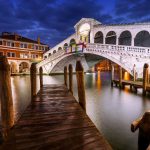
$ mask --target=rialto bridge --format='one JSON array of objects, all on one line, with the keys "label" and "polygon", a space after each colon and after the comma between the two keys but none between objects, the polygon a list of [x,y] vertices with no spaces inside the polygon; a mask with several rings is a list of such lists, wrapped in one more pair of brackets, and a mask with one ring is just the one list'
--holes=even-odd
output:
[{"label": "rialto bridge", "polygon": [[75,33],[63,41],[52,48],[44,54],[44,60],[37,64],[38,70],[41,66],[45,73],[49,74],[55,72],[62,72],[64,65],[69,65],[71,62],[75,67],[75,60],[80,59],[84,66],[85,70],[88,70],[91,66],[104,59],[107,59],[117,64],[123,68],[131,74],[133,74],[133,67],[135,66],[138,77],[142,77],[142,70],[144,63],[150,64],[150,23],[143,23],[121,24],[112,24],[106,25],[96,20],[89,18],[83,18],[74,26],[75,30]]}]

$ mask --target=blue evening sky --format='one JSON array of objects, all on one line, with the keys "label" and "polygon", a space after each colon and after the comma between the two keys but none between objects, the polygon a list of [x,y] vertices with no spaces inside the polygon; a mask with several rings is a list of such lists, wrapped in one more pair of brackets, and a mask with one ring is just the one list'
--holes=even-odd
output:
[{"label": "blue evening sky", "polygon": [[36,40],[38,35],[41,37],[41,41],[50,45],[51,47],[58,43],[74,32],[73,26],[82,18],[94,18],[101,22],[105,24],[114,23],[142,22],[150,21],[150,0],[0,0],[0,32],[16,32],[22,35]]}]

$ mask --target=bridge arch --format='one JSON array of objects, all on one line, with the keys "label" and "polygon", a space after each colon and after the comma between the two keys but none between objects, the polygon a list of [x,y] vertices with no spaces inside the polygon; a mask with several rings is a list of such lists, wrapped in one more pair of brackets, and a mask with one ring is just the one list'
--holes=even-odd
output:
[{"label": "bridge arch", "polygon": [[[127,72],[129,72],[130,74],[132,74],[132,71],[131,68],[129,68],[128,64],[125,63],[124,62],[120,61],[120,59],[115,58],[113,55],[110,55],[106,53],[100,53],[95,51],[95,50],[92,51],[90,50],[90,51],[89,50],[86,50],[84,53],[84,54],[92,54],[92,55],[96,55],[101,57],[105,59],[107,59],[110,60],[112,62],[116,63],[117,64],[122,67],[123,69],[125,69]],[[47,72],[48,74],[52,73],[53,70],[55,70],[55,67],[60,68],[60,66],[62,66],[62,64],[64,65],[63,62],[67,62],[63,60],[66,58],[72,55],[77,55],[72,53],[67,53],[68,54],[63,55],[56,60],[53,61],[53,62],[50,62],[49,64],[48,63],[46,68],[47,68]],[[57,66],[60,63],[61,65],[60,65],[59,67]],[[132,67],[132,64],[129,66]],[[59,62],[63,61],[62,63]],[[50,66],[51,63],[53,64]],[[97,64],[95,63],[95,64]],[[133,64],[134,65],[134,64]],[[85,71],[86,71],[86,70]]]},{"label": "bridge arch", "polygon": [[134,46],[146,47],[150,47],[150,33],[148,31],[144,30],[139,32],[138,32],[135,37],[134,42]]},{"label": "bridge arch", "polygon": [[29,72],[29,63],[25,62],[21,62],[19,65],[19,73],[22,73]]},{"label": "bridge arch", "polygon": [[94,43],[99,43],[103,44],[104,39],[103,41],[103,39],[104,37],[102,32],[100,31],[99,31],[95,34],[94,39]]},{"label": "bridge arch", "polygon": [[114,31],[110,31],[106,34],[105,41],[106,43],[104,44],[109,44],[116,45],[117,37],[116,32]]},{"label": "bridge arch", "polygon": [[17,64],[15,62],[11,62],[10,65],[10,69],[11,73],[17,73],[18,72],[17,68]]},{"label": "bridge arch", "polygon": [[119,39],[119,45],[124,45],[131,46],[132,39],[132,35],[130,31],[126,30],[127,31],[123,31],[120,35],[118,41]]}]

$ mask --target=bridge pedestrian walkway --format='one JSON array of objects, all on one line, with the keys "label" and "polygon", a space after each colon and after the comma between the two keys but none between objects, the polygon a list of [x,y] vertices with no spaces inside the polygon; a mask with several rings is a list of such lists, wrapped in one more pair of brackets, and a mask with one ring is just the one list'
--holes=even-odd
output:
[{"label": "bridge pedestrian walkway", "polygon": [[95,126],[72,95],[64,85],[44,85],[38,93],[32,102],[27,108],[11,131],[12,132],[7,142],[4,142],[0,149],[5,150],[11,150],[15,149],[20,150],[31,150],[29,149],[36,150],[100,150],[104,149],[107,150],[111,150],[110,146],[99,131],[97,130]]}]

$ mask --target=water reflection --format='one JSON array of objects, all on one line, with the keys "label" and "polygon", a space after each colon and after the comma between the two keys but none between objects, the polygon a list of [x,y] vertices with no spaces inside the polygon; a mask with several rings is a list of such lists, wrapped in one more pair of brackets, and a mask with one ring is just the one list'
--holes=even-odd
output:
[{"label": "water reflection", "polygon": [[[131,134],[130,127],[131,122],[143,114],[146,110],[150,109],[150,102],[148,98],[142,98],[142,91],[139,91],[139,94],[135,94],[130,92],[127,87],[124,91],[115,87],[111,89],[110,82],[110,72],[97,72],[99,73],[87,74],[85,76],[86,93],[87,105],[87,113],[97,127],[99,129],[115,150],[137,150],[137,142],[138,132]],[[29,76],[24,76],[20,77],[12,77],[12,88],[14,101],[15,113],[16,119],[21,114],[30,102],[30,80]],[[44,76],[44,84],[63,84],[63,75],[58,75],[56,76]],[[74,91],[74,95],[77,99],[77,87],[76,78],[74,75],[73,85]],[[37,89],[39,89],[39,84]],[[37,80],[39,80],[38,78],[37,76]]]}]

